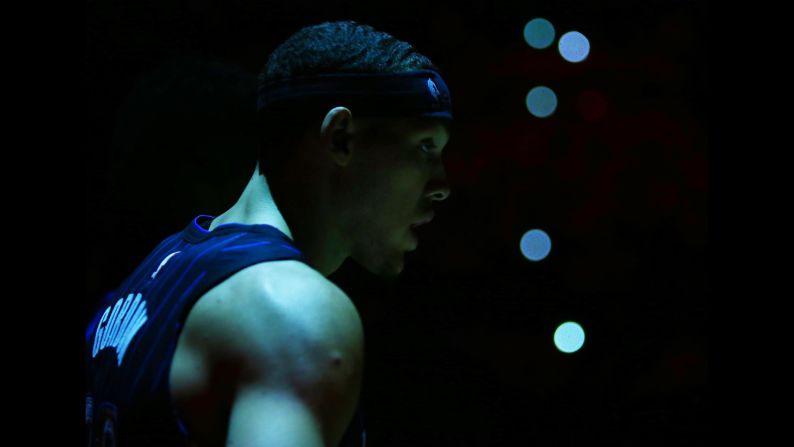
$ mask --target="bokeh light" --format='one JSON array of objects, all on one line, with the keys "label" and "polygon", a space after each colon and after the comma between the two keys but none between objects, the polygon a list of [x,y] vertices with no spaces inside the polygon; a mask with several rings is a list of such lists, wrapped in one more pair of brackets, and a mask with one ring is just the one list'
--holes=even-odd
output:
[{"label": "bokeh light", "polygon": [[552,45],[555,37],[555,30],[552,24],[548,20],[541,18],[536,18],[529,21],[524,27],[523,34],[525,41],[532,47],[538,49],[545,49]]},{"label": "bokeh light", "polygon": [[565,353],[572,353],[578,351],[583,345],[585,338],[585,334],[583,328],[576,322],[569,321],[562,324],[558,327],[554,334],[554,343],[558,350]]},{"label": "bokeh light", "polygon": [[557,98],[555,93],[550,88],[543,86],[539,86],[530,90],[526,98],[526,104],[527,108],[531,114],[539,118],[545,118],[553,114],[557,106]]},{"label": "bokeh light", "polygon": [[520,243],[521,254],[530,261],[538,262],[546,258],[550,252],[551,248],[551,240],[547,233],[542,230],[534,229],[526,232],[522,237]]},{"label": "bokeh light", "polygon": [[588,39],[583,34],[576,31],[572,31],[564,34],[560,39],[558,45],[559,51],[561,55],[565,60],[573,63],[577,63],[583,61],[588,57],[590,50],[590,45]]}]

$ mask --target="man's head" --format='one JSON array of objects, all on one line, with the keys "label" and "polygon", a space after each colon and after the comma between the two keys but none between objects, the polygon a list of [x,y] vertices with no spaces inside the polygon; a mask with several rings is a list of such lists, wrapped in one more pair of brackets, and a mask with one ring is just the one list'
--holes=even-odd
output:
[{"label": "man's head", "polygon": [[[339,243],[350,256],[370,272],[385,276],[394,276],[403,269],[403,252],[417,248],[413,226],[431,217],[434,201],[445,199],[450,194],[440,153],[451,137],[448,121],[431,117],[415,116],[374,116],[368,108],[355,101],[299,100],[267,109],[261,114],[263,135],[259,158],[261,172],[271,177],[302,177],[301,182],[315,192],[326,209],[323,214],[330,217]],[[339,73],[397,74],[426,69],[437,70],[430,60],[418,53],[408,44],[368,26],[349,21],[322,24],[301,29],[273,52],[259,78],[260,86],[277,81]],[[435,95],[440,91],[430,81],[427,88]]]},{"label": "man's head", "polygon": [[[271,53],[265,66],[257,78],[258,90],[262,90],[265,85],[271,82],[318,75],[342,73],[401,73],[423,69],[439,70],[431,60],[418,52],[408,43],[398,40],[387,33],[378,31],[370,26],[351,21],[338,21],[304,27],[290,36]],[[291,150],[307,131],[315,132],[330,109],[327,101],[308,100],[295,100],[277,107],[270,107],[260,113],[260,131],[259,160],[263,174],[278,168],[283,160],[290,157]],[[347,104],[332,104],[349,107],[356,119],[364,118],[363,113]]]}]

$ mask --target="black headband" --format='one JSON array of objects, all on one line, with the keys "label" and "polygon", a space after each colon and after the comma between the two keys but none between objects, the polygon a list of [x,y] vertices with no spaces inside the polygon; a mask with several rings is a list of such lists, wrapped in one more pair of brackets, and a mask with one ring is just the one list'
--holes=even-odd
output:
[{"label": "black headband", "polygon": [[327,74],[281,80],[266,83],[259,88],[257,106],[258,111],[275,108],[281,105],[303,101],[320,102],[328,106],[345,106],[362,116],[383,117],[428,117],[452,121],[451,98],[447,86],[438,72],[431,70],[415,70],[415,71],[395,73],[341,73]]}]

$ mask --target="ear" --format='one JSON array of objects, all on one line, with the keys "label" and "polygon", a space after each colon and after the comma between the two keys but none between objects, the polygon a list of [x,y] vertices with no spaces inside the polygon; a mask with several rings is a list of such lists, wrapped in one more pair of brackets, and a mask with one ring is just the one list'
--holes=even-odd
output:
[{"label": "ear", "polygon": [[352,114],[349,109],[342,107],[335,107],[328,112],[324,119],[320,130],[323,147],[328,149],[330,154],[335,162],[342,166],[346,166],[349,162],[352,155],[352,147],[350,144],[350,136],[349,131],[352,127]]}]

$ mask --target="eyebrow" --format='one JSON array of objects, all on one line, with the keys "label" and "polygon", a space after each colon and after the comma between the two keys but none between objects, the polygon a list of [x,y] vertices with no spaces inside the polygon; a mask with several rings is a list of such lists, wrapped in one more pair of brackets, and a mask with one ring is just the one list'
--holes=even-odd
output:
[{"label": "eyebrow", "polygon": [[419,117],[420,118],[409,119],[409,123],[419,127],[421,130],[419,131],[429,131],[437,125],[441,125],[444,129],[447,135],[447,136],[451,138],[452,130],[452,124],[446,120],[437,118]]},{"label": "eyebrow", "polygon": [[[425,143],[429,143],[433,145],[433,147],[438,147],[433,137],[426,137],[418,141]],[[447,142],[444,146],[445,147],[447,146],[449,142],[449,138],[448,137]]]}]

